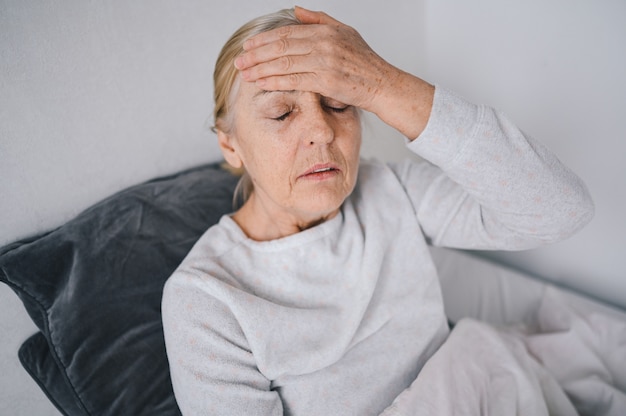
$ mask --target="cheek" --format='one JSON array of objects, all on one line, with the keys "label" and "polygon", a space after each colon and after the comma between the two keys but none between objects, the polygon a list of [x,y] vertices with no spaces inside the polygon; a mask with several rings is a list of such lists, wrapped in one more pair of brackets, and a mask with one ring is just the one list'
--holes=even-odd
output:
[{"label": "cheek", "polygon": [[345,137],[341,144],[342,150],[347,159],[353,162],[358,161],[362,139],[362,134],[360,121],[357,117],[356,120],[354,120],[349,123],[344,124],[345,130],[341,137]]},{"label": "cheek", "polygon": [[286,143],[278,138],[276,133],[260,128],[253,131],[241,131],[239,144],[241,156],[244,166],[257,185],[265,187],[271,186],[289,179],[294,160],[294,150]]},{"label": "cheek", "polygon": [[358,118],[345,134],[346,139],[341,142],[341,150],[348,166],[348,175],[346,178],[348,187],[353,188],[356,182],[358,173],[358,169],[360,161],[360,149],[362,140],[361,131],[361,126]]},{"label": "cheek", "polygon": [[361,145],[362,141],[362,132],[361,125],[360,121],[356,120],[355,125],[353,132],[353,138],[352,142],[356,150],[357,155],[360,150]]}]

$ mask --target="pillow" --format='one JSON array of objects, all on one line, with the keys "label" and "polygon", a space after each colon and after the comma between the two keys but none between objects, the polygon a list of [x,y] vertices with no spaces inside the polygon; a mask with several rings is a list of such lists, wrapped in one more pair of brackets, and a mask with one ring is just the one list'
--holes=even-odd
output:
[{"label": "pillow", "polygon": [[24,342],[19,352],[20,362],[64,415],[180,415],[172,391],[162,329],[160,307],[163,285],[203,232],[232,209],[232,196],[238,177],[212,164],[148,182],[125,190],[93,206],[68,223],[47,234],[8,245],[0,250],[0,280],[9,285],[22,300],[29,315],[41,331]]}]

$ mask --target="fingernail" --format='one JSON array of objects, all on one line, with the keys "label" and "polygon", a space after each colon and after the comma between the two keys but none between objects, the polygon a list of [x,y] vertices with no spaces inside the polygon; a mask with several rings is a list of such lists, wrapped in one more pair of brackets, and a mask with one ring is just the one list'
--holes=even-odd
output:
[{"label": "fingernail", "polygon": [[235,67],[240,70],[243,66],[244,64],[243,57],[240,56],[236,58],[234,62]]}]

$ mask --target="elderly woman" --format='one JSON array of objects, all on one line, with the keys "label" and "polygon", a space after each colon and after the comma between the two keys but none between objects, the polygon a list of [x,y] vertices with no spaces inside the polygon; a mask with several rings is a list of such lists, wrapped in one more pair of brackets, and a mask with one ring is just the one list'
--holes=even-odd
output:
[{"label": "elderly woman", "polygon": [[[207,230],[165,286],[163,302],[163,320],[174,391],[183,414],[214,415],[374,415],[383,412],[415,380],[427,361],[445,342],[449,332],[436,272],[427,245],[477,249],[524,249],[564,239],[583,226],[592,217],[592,204],[583,183],[541,145],[525,135],[501,114],[487,107],[474,105],[448,91],[395,68],[374,53],[356,31],[322,13],[295,8],[255,19],[238,30],[222,49],[215,70],[215,128],[224,158],[232,167],[245,169],[241,190],[244,196],[240,208]],[[407,137],[407,148],[427,161],[393,164],[360,161],[360,108],[371,112]]]}]

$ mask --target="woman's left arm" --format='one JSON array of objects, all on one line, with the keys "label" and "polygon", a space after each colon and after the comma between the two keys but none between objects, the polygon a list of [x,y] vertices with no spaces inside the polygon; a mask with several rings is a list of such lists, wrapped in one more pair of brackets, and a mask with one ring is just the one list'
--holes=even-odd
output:
[{"label": "woman's left arm", "polygon": [[526,249],[566,239],[584,226],[593,217],[594,207],[588,191],[581,179],[563,164],[542,144],[520,130],[502,113],[489,107],[471,103],[443,88],[437,86],[430,119],[426,127],[419,137],[408,144],[408,148],[432,163],[407,162],[396,166],[394,170],[412,202],[423,231],[433,245],[480,249]]}]

